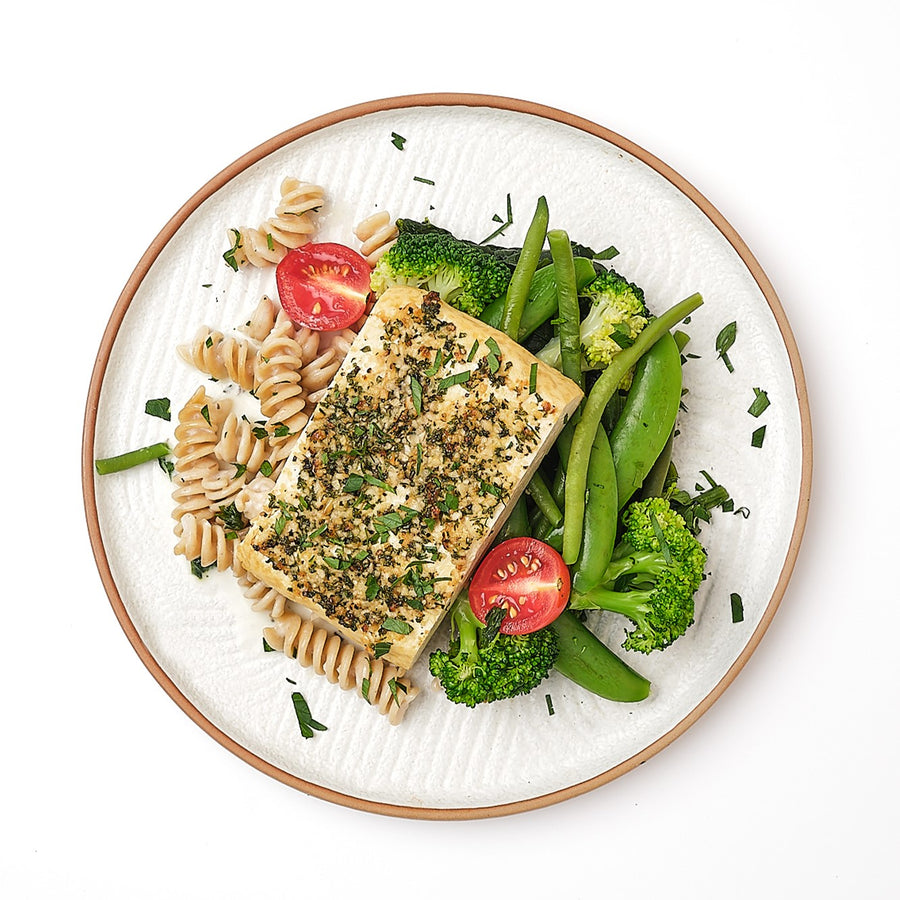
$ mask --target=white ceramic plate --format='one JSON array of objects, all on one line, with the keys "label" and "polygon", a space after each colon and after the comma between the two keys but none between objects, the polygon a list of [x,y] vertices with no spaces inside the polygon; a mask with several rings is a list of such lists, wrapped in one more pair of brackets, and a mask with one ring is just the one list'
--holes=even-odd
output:
[{"label": "white ceramic plate", "polygon": [[[678,736],[719,697],[755,648],[783,596],[803,531],[810,485],[811,453],[808,409],[799,357],[780,302],[746,246],[708,201],[663,163],[622,137],[569,114],[521,101],[474,95],[425,95],[368,103],[310,121],[252,151],[207,184],[175,215],[139,263],[116,306],[100,349],[87,407],[83,463],[85,499],[95,556],[114,610],[141,659],[176,702],[216,740],[265,773],[316,796],[375,812],[413,817],[454,818],[499,815],[548,804],[599,786],[642,762]],[[176,411],[205,379],[178,358],[174,346],[189,339],[201,323],[227,329],[245,321],[262,292],[274,296],[274,269],[233,271],[222,262],[230,227],[261,222],[270,214],[285,174],[320,183],[329,195],[318,237],[356,245],[352,226],[376,209],[432,221],[473,239],[485,238],[506,215],[509,193],[515,220],[500,242],[520,243],[538,195],[548,197],[552,226],[593,247],[617,246],[616,268],[644,287],[651,307],[662,308],[698,290],[706,301],[688,325],[694,358],[686,366],[687,395],[676,459],[683,486],[692,489],[704,470],[727,487],[748,516],[719,513],[704,531],[710,574],[700,591],[695,626],[667,652],[628,660],[654,682],[652,696],[640,705],[614,704],[595,697],[555,675],[531,695],[473,710],[455,706],[430,689],[425,657],[410,674],[424,688],[396,727],[359,699],[283,656],[260,649],[265,615],[251,610],[229,572],[196,579],[173,549],[171,485],[155,464],[95,479],[92,460],[170,437],[172,425],[143,414],[146,399],[169,396]],[[299,688],[328,730],[309,740],[301,738],[289,696]],[[739,324],[730,374],[715,353],[716,334],[731,320]],[[759,419],[747,414],[756,388],[766,389],[772,404]],[[614,648],[621,642],[622,623],[611,616],[597,627]],[[732,622],[731,593],[742,595],[744,620]],[[751,447],[751,433],[765,423],[763,447]],[[392,133],[407,138],[402,151],[392,143]]]}]

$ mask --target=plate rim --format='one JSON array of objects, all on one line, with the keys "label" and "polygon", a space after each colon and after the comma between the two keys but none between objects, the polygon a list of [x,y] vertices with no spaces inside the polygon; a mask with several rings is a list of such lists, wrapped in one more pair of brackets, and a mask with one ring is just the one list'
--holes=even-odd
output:
[{"label": "plate rim", "polygon": [[[813,463],[811,414],[806,381],[797,343],[775,288],[743,239],[713,204],[684,177],[640,145],[606,127],[578,115],[537,102],[499,95],[431,92],[376,99],[336,109],[292,127],[259,144],[219,172],[190,197],[168,221],[143,254],[121,292],[101,338],[89,384],[82,433],[82,487],[88,535],[103,587],[122,630],[146,668],[179,708],[214,740],[245,762],[278,781],[313,797],[360,811],[410,819],[457,820],[497,817],[546,807],[589,792],[617,778],[647,761],[684,733],[719,699],[754,653],[781,604],[798,557],[809,513]],[[789,358],[800,417],[801,459],[799,493],[794,523],[784,562],[771,597],[756,628],[729,669],[698,704],[674,726],[642,750],[605,771],[570,786],[518,801],[475,807],[419,807],[365,799],[317,784],[285,771],[252,752],[212,723],[178,688],[144,643],[129,615],[114,579],[101,535],[95,489],[94,444],[100,392],[118,333],[125,315],[140,286],[156,259],[189,216],[204,202],[245,170],[293,141],[336,124],[383,111],[435,106],[488,108],[534,116],[567,125],[611,143],[652,168],[692,202],[733,247],[761,291],[775,319]]]}]

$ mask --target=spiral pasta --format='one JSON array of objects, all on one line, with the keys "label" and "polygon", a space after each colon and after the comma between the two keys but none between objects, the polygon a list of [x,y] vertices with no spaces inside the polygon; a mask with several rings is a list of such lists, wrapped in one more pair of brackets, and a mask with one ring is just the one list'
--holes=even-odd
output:
[{"label": "spiral pasta", "polygon": [[248,264],[257,267],[277,264],[289,250],[301,246],[311,240],[316,230],[315,214],[322,210],[324,203],[324,190],[321,186],[287,176],[282,182],[280,189],[281,197],[274,214],[258,227],[244,227],[232,230],[233,244],[226,257],[235,268]]},{"label": "spiral pasta", "polygon": [[252,339],[259,342],[265,339],[271,331],[275,323],[278,310],[277,306],[267,295],[263,295],[254,309],[250,318],[238,329]]},{"label": "spiral pasta", "polygon": [[275,481],[271,478],[262,474],[258,474],[239,491],[235,498],[235,506],[248,522],[261,513],[265,507],[268,497],[275,485]]},{"label": "spiral pasta", "polygon": [[308,419],[300,369],[303,365],[302,348],[294,338],[294,326],[287,317],[280,314],[271,332],[260,347],[257,358],[256,371],[256,395],[259,400],[261,413],[266,419],[270,442],[275,443],[284,441],[300,432]]},{"label": "spiral pasta", "polygon": [[371,215],[359,223],[354,230],[354,234],[362,242],[358,252],[368,261],[370,267],[374,267],[380,258],[395,242],[399,233],[396,225],[387,211],[381,211]]},{"label": "spiral pasta", "polygon": [[349,350],[355,334],[350,328],[322,334],[318,337],[314,354],[303,354],[304,363],[300,373],[301,382],[306,390],[309,404],[308,412],[311,412],[311,407],[317,403],[340,367]]},{"label": "spiral pasta", "polygon": [[190,561],[198,561],[203,568],[214,566],[219,571],[231,569],[240,574],[243,570],[234,554],[240,535],[226,530],[225,526],[208,518],[202,519],[191,513],[185,513],[180,520],[180,536],[175,548],[175,554],[184,556]]},{"label": "spiral pasta", "polygon": [[404,677],[400,669],[380,659],[373,659],[363,650],[354,646],[340,636],[294,612],[287,611],[274,620],[272,625],[264,630],[264,637],[269,646],[298,661],[302,666],[311,668],[345,690],[353,689],[363,697],[393,724],[398,724],[402,719],[409,704],[418,693],[418,689]]},{"label": "spiral pasta", "polygon": [[231,400],[213,401],[206,395],[205,387],[200,386],[178,413],[173,452],[175,458],[173,480],[176,486],[172,494],[175,505],[172,514],[177,523],[175,529],[176,535],[180,534],[182,517],[187,514],[202,519],[212,518],[214,511],[203,487],[203,481],[214,476],[220,470],[215,450],[219,440],[219,428],[231,409]]},{"label": "spiral pasta", "polygon": [[196,331],[191,343],[177,346],[177,351],[182,358],[200,371],[219,381],[232,381],[245,390],[252,390],[255,384],[256,364],[256,348],[247,341],[233,336],[226,336],[221,332],[204,325]]},{"label": "spiral pasta", "polygon": [[284,595],[260,581],[254,576],[247,572],[242,572],[237,578],[239,586],[243,594],[250,602],[252,609],[257,612],[267,612],[274,620],[285,614],[288,599]]}]

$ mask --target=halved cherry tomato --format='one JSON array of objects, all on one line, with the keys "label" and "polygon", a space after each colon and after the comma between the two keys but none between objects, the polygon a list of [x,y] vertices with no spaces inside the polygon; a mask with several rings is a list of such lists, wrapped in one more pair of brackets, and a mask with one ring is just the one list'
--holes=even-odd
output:
[{"label": "halved cherry tomato", "polygon": [[523,634],[533,632],[553,622],[565,608],[570,595],[571,583],[569,570],[559,553],[547,544],[529,537],[517,537],[503,542],[489,551],[475,572],[469,588],[469,599],[473,612],[484,623],[491,609],[498,606],[508,610],[499,630],[506,634]]},{"label": "halved cherry tomato", "polygon": [[276,284],[282,307],[293,322],[317,331],[333,331],[348,327],[358,320],[365,310],[369,290],[370,268],[366,260],[349,247],[334,243],[309,243],[288,252],[276,267]]}]

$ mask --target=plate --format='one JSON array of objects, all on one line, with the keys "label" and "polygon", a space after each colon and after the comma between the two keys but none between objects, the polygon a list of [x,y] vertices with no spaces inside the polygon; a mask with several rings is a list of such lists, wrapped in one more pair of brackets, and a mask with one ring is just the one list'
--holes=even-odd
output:
[{"label": "plate", "polygon": [[[392,98],[346,108],[299,125],[249,152],[201,188],[174,216],[142,257],[111,314],[89,388],[83,446],[83,485],[89,531],[100,575],[115,614],[138,656],[169,695],[202,729],[249,764],[289,786],[336,803],[386,815],[442,819],[497,816],[542,807],[597,788],[645,761],[681,734],[722,695],[757,646],[784,595],[803,534],[811,480],[811,432],[802,365],[785,313],[770,282],[740,237],[708,200],[668,166],[624,137],[566,112],[520,100],[480,95],[439,94]],[[213,394],[220,388],[189,367],[174,351],[203,324],[224,330],[245,321],[263,293],[275,296],[273,268],[232,270],[223,261],[231,229],[269,217],[285,175],[317,183],[327,191],[318,236],[356,246],[352,228],[374,211],[432,221],[470,239],[482,239],[513,215],[498,242],[520,244],[538,196],[547,196],[552,224],[592,247],[618,247],[615,268],[644,287],[651,308],[663,308],[698,290],[706,301],[687,326],[691,339],[676,461],[684,488],[711,478],[729,488],[737,511],[718,514],[702,534],[709,554],[709,573],[697,598],[697,624],[666,652],[628,660],[654,682],[651,698],[637,705],[614,704],[595,697],[555,674],[531,695],[473,710],[452,705],[431,687],[424,656],[409,675],[422,688],[397,726],[358,697],[278,653],[263,653],[261,634],[268,615],[253,610],[228,571],[197,579],[174,549],[171,484],[155,464],[95,478],[92,460],[170,438],[174,424],[143,414],[147,399],[169,397],[176,411],[201,383]],[[301,735],[290,696],[299,689],[326,730],[307,740]],[[738,327],[730,373],[716,352],[716,336],[731,321]],[[623,624],[610,616],[595,623],[601,637],[618,648]],[[759,418],[747,413],[758,388],[772,401]],[[734,620],[732,594],[742,598],[743,618]],[[752,433],[765,424],[763,446],[753,446]]]}]

